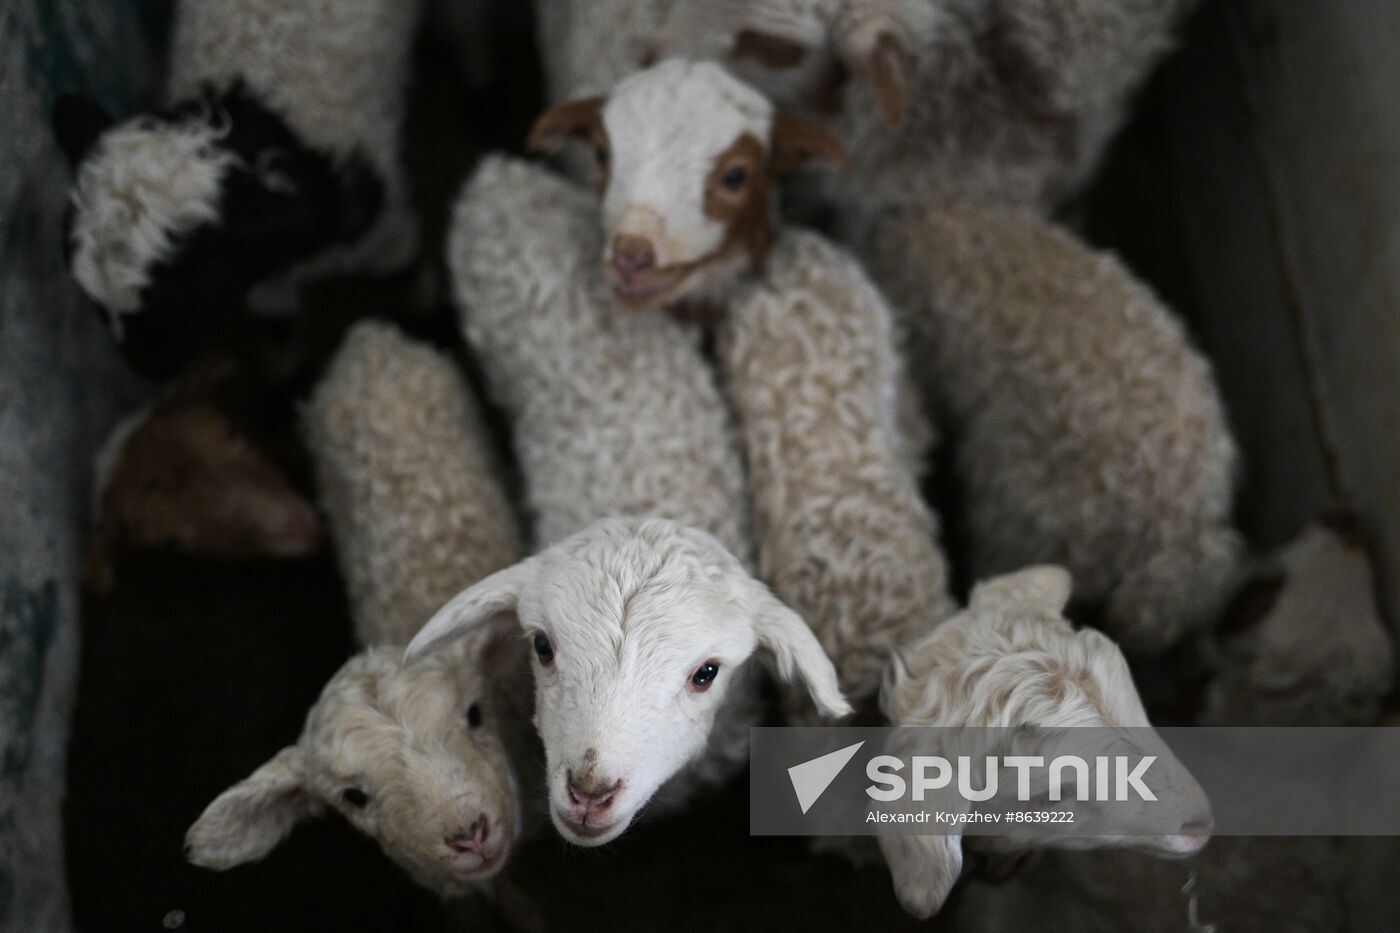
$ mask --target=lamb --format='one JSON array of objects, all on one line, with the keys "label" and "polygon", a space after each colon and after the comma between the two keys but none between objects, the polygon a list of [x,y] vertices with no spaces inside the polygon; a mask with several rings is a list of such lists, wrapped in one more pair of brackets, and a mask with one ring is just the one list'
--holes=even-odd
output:
[{"label": "lamb", "polygon": [[700,334],[663,315],[619,315],[610,304],[596,258],[601,254],[595,210],[587,193],[560,178],[518,161],[493,156],[484,160],[459,199],[449,242],[449,262],[464,333],[481,360],[494,398],[512,421],[515,449],[526,483],[526,502],[537,545],[547,546],[611,514],[666,517],[711,533],[746,566],[752,556],[739,446],[714,376],[701,353]]},{"label": "lamb", "polygon": [[[745,573],[752,560],[741,453],[713,372],[700,352],[700,333],[665,315],[623,315],[611,306],[598,260],[603,248],[589,193],[536,167],[490,157],[467,185],[456,209],[448,260],[468,342],[477,350],[495,397],[510,418],[537,545],[545,550],[505,577],[466,591],[425,626],[408,650],[413,657],[484,617],[470,611],[480,593],[495,593],[513,605],[522,580],[547,568],[571,592],[589,580],[601,589],[578,609],[543,623],[522,604],[522,624],[535,640],[537,722],[545,741],[552,819],[564,838],[581,845],[597,845],[621,833],[664,781],[660,804],[733,775],[747,759],[747,729],[759,715],[752,666],[742,664],[760,640],[777,659],[780,675],[803,678],[828,716],[847,712],[828,661],[807,626]],[[644,593],[628,610],[615,661],[592,660],[571,642],[589,637],[589,624],[611,633],[622,627],[612,595]],[[717,602],[713,590],[743,592],[743,633],[716,643],[714,611],[738,598],[732,594]],[[621,660],[625,666],[591,682],[563,688],[564,671],[584,666],[606,671]],[[666,603],[667,581],[684,605],[666,626],[646,619]],[[676,659],[671,651],[686,646],[715,653]],[[637,716],[636,706],[656,702],[655,718]],[[662,665],[689,665],[674,682]],[[705,690],[718,674],[717,660],[726,668],[715,691]],[[558,680],[545,666],[559,653]],[[710,695],[694,702],[686,683]],[[669,703],[648,698],[665,690]],[[644,750],[627,746],[642,735]]]},{"label": "lamb", "polygon": [[485,626],[442,657],[407,667],[400,650],[424,619],[457,590],[507,565],[519,555],[518,535],[471,394],[449,356],[404,338],[386,324],[364,323],[353,329],[305,411],[307,433],[350,599],[357,635],[368,646],[335,673],[308,714],[301,737],[214,800],[187,833],[187,855],[196,864],[221,870],[265,856],[303,819],[336,809],[421,884],[444,896],[464,895],[492,883],[521,836],[538,753],[531,729],[526,645],[505,626]]},{"label": "lamb", "polygon": [[[1347,895],[1358,859],[1355,848],[1369,840],[1327,838],[1227,837],[1216,839],[1198,855],[1182,863],[1084,853],[1055,854],[1007,885],[992,889],[970,886],[952,927],[960,931],[1001,930],[1029,924],[1043,930],[1166,933],[1183,929],[1253,930],[1262,929],[1320,933],[1361,928]],[[1264,564],[1242,593],[1227,629],[1218,632],[1220,663],[1197,721],[1204,725],[1363,726],[1381,722],[1380,705],[1392,687],[1393,643],[1376,610],[1373,574],[1358,535],[1359,523],[1350,514],[1336,510],[1311,523],[1297,539]]]},{"label": "lamb", "polygon": [[1125,116],[1129,100],[1150,70],[1172,47],[1174,34],[1197,0],[1150,0],[1131,4],[1094,0],[1069,6],[1049,0],[727,0],[699,5],[667,0],[551,0],[537,4],[540,39],[551,95],[554,100],[604,92],[622,77],[672,55],[723,62],[780,104],[831,126],[853,157],[849,174],[823,177],[819,187],[850,215],[937,197],[1029,206],[1048,213],[1084,185]]},{"label": "lamb", "polygon": [[[1050,729],[1088,727],[1138,730],[1123,733],[1124,741],[1141,746],[1149,723],[1122,652],[1105,635],[1093,630],[1074,631],[1061,614],[1070,597],[1071,578],[1061,567],[1039,566],[987,580],[974,587],[967,608],[894,657],[881,693],[881,704],[892,723],[909,726],[968,726],[998,728],[1031,725]],[[896,894],[906,910],[920,918],[937,912],[958,879],[963,863],[963,840],[957,835],[935,836],[882,836],[879,842],[893,875]],[[1212,824],[1208,802],[1199,786],[1159,740],[1146,749],[1174,767],[1175,779],[1166,784],[1172,796],[1161,798],[1179,820],[1179,832],[1168,835],[1047,838],[1045,844],[1076,848],[1131,847],[1162,856],[1181,857],[1197,852],[1207,841]],[[993,850],[1017,845],[982,836],[976,841]]]},{"label": "lamb", "polygon": [[295,308],[295,284],[315,275],[356,270],[385,275],[406,268],[416,251],[416,232],[399,152],[409,58],[421,0],[192,0],[178,4],[175,16],[166,107],[114,124],[93,101],[63,98],[55,110],[55,131],[75,171],[68,241],[71,271],[83,291],[99,305],[132,365],[149,374],[166,376],[233,330],[246,301],[265,312]]},{"label": "lamb", "polygon": [[878,227],[866,259],[911,334],[908,352],[926,378],[925,393],[954,437],[956,468],[965,504],[973,575],[980,578],[1038,562],[1062,563],[1074,574],[1082,599],[1103,612],[1103,626],[1131,652],[1154,652],[1215,618],[1233,581],[1242,543],[1229,521],[1237,454],[1209,366],[1158,299],[1110,256],[1098,254],[1024,210],[946,204],[888,214]]},{"label": "lamb", "polygon": [[[748,451],[763,576],[813,627],[836,663],[848,699],[873,701],[884,659],[898,641],[920,634],[952,610],[933,517],[919,498],[914,479],[929,430],[911,406],[902,368],[895,357],[890,312],[853,260],[813,234],[774,230],[768,192],[779,173],[809,155],[840,162],[840,148],[818,129],[775,113],[766,99],[713,64],[670,58],[621,82],[605,97],[564,103],[541,116],[530,137],[533,148],[551,148],[562,139],[581,136],[606,155],[607,172],[602,199],[604,269],[616,302],[631,310],[709,306],[702,314],[717,318],[720,362]],[[679,126],[677,114],[700,113],[705,117]]]},{"label": "lamb", "polygon": [[1150,70],[1173,46],[1174,33],[1197,0],[1150,0],[1134,3],[1100,0],[1069,4],[1045,0],[755,0],[735,39],[734,52],[763,66],[751,77],[790,107],[804,99],[812,113],[825,113],[854,158],[848,175],[823,179],[824,189],[843,209],[866,214],[887,206],[947,199],[1022,206],[1048,213],[1085,185],[1125,116],[1130,99]]},{"label": "lamb", "polygon": [[606,93],[624,78],[671,56],[721,62],[732,43],[735,32],[743,26],[750,0],[711,0],[705,3],[691,3],[684,0],[544,0],[535,4],[538,36],[549,99],[556,102]]},{"label": "lamb", "polygon": [[318,550],[323,535],[315,509],[292,481],[286,460],[259,429],[266,427],[265,402],[228,357],[210,357],[181,374],[151,403],[124,419],[113,431],[96,458],[94,502],[95,526],[88,547],[85,584],[95,593],[107,593],[116,582],[115,563],[124,552],[166,547],[200,557],[228,560],[257,557],[300,558]]},{"label": "lamb", "polygon": [[850,713],[832,665],[806,623],[749,574],[720,541],[703,531],[659,518],[607,518],[460,593],[437,613],[411,642],[405,656],[415,659],[506,611],[514,611],[536,652],[536,722],[544,744],[551,819],[564,838],[580,846],[598,846],[619,836],[662,785],[714,745],[734,692],[746,703],[751,666],[744,664],[760,647],[771,654],[782,679],[801,682],[820,711],[830,717]]},{"label": "lamb", "polygon": [[366,645],[404,646],[433,612],[460,589],[517,560],[522,550],[518,523],[498,477],[501,471],[478,405],[451,356],[402,336],[391,324],[368,321],[355,325],[303,413],[305,435],[315,460],[320,500],[326,512],[348,593],[357,640]]},{"label": "lamb", "polygon": [[1201,721],[1221,725],[1373,725],[1381,719],[1381,701],[1390,692],[1393,678],[1393,649],[1390,635],[1375,606],[1376,582],[1357,515],[1338,507],[1319,515],[1295,540],[1253,570],[1252,578],[1235,599],[1218,639],[1222,669],[1208,687]]},{"label": "lamb", "polygon": [[666,308],[702,314],[706,305],[723,306],[739,283],[756,272],[774,244],[772,192],[777,178],[806,162],[839,166],[846,159],[837,140],[813,123],[776,111],[768,99],[712,63],[673,58],[624,79],[606,95],[572,100],[550,109],[537,120],[526,146],[533,151],[553,150],[572,138],[592,145],[601,168],[602,263],[615,302],[632,311]]},{"label": "lamb", "polygon": [[894,409],[903,385],[889,308],[851,257],[812,233],[784,231],[758,280],[739,287],[718,327],[718,354],[730,398],[745,438],[762,575],[780,597],[810,623],[837,667],[843,692],[855,705],[873,704],[890,651],[925,634],[955,611],[937,538],[936,518],[920,497],[909,461],[922,451],[911,451]]}]

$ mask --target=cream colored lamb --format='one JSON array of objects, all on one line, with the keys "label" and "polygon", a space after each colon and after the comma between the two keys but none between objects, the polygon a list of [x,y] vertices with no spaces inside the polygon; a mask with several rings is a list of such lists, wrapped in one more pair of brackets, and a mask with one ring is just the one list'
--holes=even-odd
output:
[{"label": "cream colored lamb", "polygon": [[[1173,858],[1197,852],[1207,841],[1212,824],[1208,801],[1199,786],[1154,735],[1123,655],[1110,639],[1095,630],[1075,631],[1062,615],[1070,596],[1071,578],[1062,568],[1041,565],[985,581],[975,586],[966,609],[894,657],[880,700],[891,723],[906,726],[1006,729],[1020,727],[1124,729],[1121,741],[1158,756],[1175,777],[1159,793],[1178,831],[1167,835],[1056,837],[1039,844],[1072,848],[1127,847]],[[892,873],[897,897],[908,912],[924,918],[938,911],[962,872],[964,840],[957,834],[930,836],[881,836],[879,843]],[[979,836],[975,842],[992,851],[1013,850],[1034,844]],[[898,733],[896,741],[924,742],[919,732]],[[1006,754],[992,745],[988,754]]]},{"label": "cream colored lamb", "polygon": [[1213,622],[1235,575],[1241,542],[1230,521],[1237,454],[1209,365],[1162,303],[1112,257],[1096,252],[1025,211],[952,205],[895,211],[885,217],[865,258],[910,332],[909,360],[951,436],[968,527],[973,574],[979,578],[1039,562],[1061,563],[1074,574],[1079,598],[1103,610],[1103,626],[1131,652],[1161,649],[1189,629]]},{"label": "cream colored lamb", "polygon": [[783,231],[759,278],[737,288],[718,326],[718,357],[745,442],[761,575],[813,628],[836,665],[844,693],[855,705],[873,704],[890,651],[923,636],[955,610],[939,545],[937,519],[918,494],[906,434],[896,416],[897,393],[906,392],[888,307],[855,261],[814,233]]},{"label": "cream colored lamb", "polygon": [[[1052,933],[1116,933],[1128,929],[1145,933],[1176,933],[1183,930],[1261,930],[1318,933],[1367,929],[1364,907],[1385,897],[1357,877],[1359,866],[1370,865],[1385,878],[1399,861],[1393,840],[1310,837],[1220,837],[1191,859],[1169,863],[1128,853],[1054,853],[1009,884],[993,887],[970,884],[950,927],[960,933],[986,933],[1029,926]],[[1221,665],[1209,687],[1200,723],[1221,726],[1372,726],[1380,722],[1380,705],[1392,688],[1394,645],[1378,615],[1372,571],[1358,537],[1356,520],[1332,515],[1309,525],[1300,536],[1259,568],[1259,576],[1238,604],[1242,614],[1221,634]]]},{"label": "cream colored lamb", "polygon": [[386,324],[364,323],[354,329],[305,410],[306,430],[359,637],[369,647],[349,660],[327,683],[298,740],[213,801],[187,834],[187,856],[197,864],[222,870],[266,855],[303,819],[336,809],[418,881],[443,896],[468,894],[495,877],[522,833],[524,807],[539,755],[531,730],[526,648],[510,625],[485,627],[432,661],[405,667],[401,646],[449,596],[518,558],[518,534],[498,480],[475,402],[450,357],[405,338]]}]

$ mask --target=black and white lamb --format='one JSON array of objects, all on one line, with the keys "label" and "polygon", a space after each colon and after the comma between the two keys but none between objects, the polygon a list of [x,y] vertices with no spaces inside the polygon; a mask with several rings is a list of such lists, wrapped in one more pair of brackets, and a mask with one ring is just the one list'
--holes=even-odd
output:
[{"label": "black and white lamb", "polygon": [[403,95],[420,6],[419,0],[200,0],[176,7],[165,107],[115,123],[93,102],[73,96],[60,99],[54,114],[56,134],[75,171],[67,244],[70,268],[81,289],[98,304],[133,367],[153,375],[169,375],[230,331],[246,304],[264,312],[294,309],[296,283],[338,270],[388,274],[405,268],[418,249],[400,154]]}]

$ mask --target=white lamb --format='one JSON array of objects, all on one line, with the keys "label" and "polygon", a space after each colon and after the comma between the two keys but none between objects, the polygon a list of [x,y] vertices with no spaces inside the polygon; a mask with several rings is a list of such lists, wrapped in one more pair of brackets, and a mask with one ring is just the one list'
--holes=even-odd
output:
[{"label": "white lamb", "polygon": [[840,163],[840,147],[818,128],[775,112],[768,100],[715,65],[670,58],[628,78],[602,96],[563,103],[541,116],[530,137],[535,148],[551,148],[572,137],[592,144],[606,170],[601,192],[602,266],[617,305],[637,311],[658,308],[717,320],[720,363],[748,452],[762,577],[811,624],[836,664],[849,699],[873,701],[884,660],[896,644],[926,631],[952,610],[933,516],[919,498],[911,463],[919,459],[929,429],[916,412],[895,352],[890,311],[854,261],[814,234],[774,230],[771,192],[779,175],[810,157]]},{"label": "white lamb", "polygon": [[[963,933],[1024,928],[1071,933],[1115,933],[1128,929],[1150,933],[1174,933],[1181,930],[1282,930],[1311,933],[1366,929],[1359,906],[1385,899],[1376,888],[1367,889],[1358,866],[1374,866],[1371,878],[1393,876],[1397,853],[1392,841],[1314,837],[1220,837],[1188,861],[1170,863],[1129,854],[1057,853],[1005,886],[970,886],[951,927]],[[1371,726],[1381,722],[1380,705],[1392,688],[1394,646],[1376,608],[1373,573],[1358,536],[1359,522],[1334,513],[1314,523],[1260,570],[1260,576],[1238,602],[1239,615],[1221,635],[1221,665],[1209,687],[1200,723],[1221,726]]]},{"label": "white lamb", "polygon": [[738,287],[718,327],[718,353],[729,394],[745,439],[762,577],[811,625],[835,663],[848,700],[873,705],[890,651],[925,635],[957,609],[947,590],[947,571],[937,543],[937,521],[917,490],[906,437],[896,419],[897,393],[905,391],[888,307],[855,261],[815,234],[784,230],[759,279]]},{"label": "white lamb", "polygon": [[[1172,858],[1197,852],[1208,840],[1212,822],[1205,794],[1160,740],[1148,742],[1150,725],[1122,652],[1104,635],[1094,630],[1075,631],[1061,614],[1070,597],[1071,577],[1061,568],[1043,565],[984,581],[974,588],[967,608],[917,643],[896,653],[882,692],[881,705],[891,722],[905,726],[1010,728],[1029,725],[1051,729],[1086,727],[1123,730],[1121,741],[1158,756],[1175,774],[1160,805],[1170,807],[1178,832],[1165,835],[1060,837],[1043,844],[1073,848],[1130,847]],[[882,836],[879,841],[893,875],[896,894],[907,911],[922,918],[938,911],[962,872],[964,840],[957,834],[933,836]],[[1015,850],[1029,843],[979,836],[975,842],[989,851]],[[1006,754],[1006,749],[987,748],[989,754]],[[924,740],[913,732],[913,743]]]},{"label": "white lamb", "polygon": [[426,624],[408,648],[407,657],[416,659],[505,611],[515,611],[536,652],[536,723],[544,743],[551,818],[563,837],[582,846],[600,845],[620,835],[663,785],[686,768],[729,771],[730,759],[742,760],[747,747],[752,666],[745,663],[761,648],[769,654],[783,680],[801,682],[822,714],[839,717],[851,711],[840,691],[833,666],[805,622],[753,577],[716,538],[702,531],[655,517],[604,519],[460,593]]},{"label": "white lamb", "polygon": [[470,893],[496,876],[522,833],[523,802],[540,757],[531,732],[526,647],[509,626],[485,627],[439,658],[406,668],[400,650],[424,619],[461,587],[487,576],[519,557],[518,533],[499,483],[474,401],[450,357],[402,337],[389,325],[365,323],[355,327],[305,411],[306,428],[358,635],[369,648],[352,658],[332,677],[308,715],[301,738],[216,799],[187,833],[187,854],[194,863],[222,870],[266,855],[303,819],[334,808],[422,884],[446,897]]},{"label": "white lamb", "polygon": [[1213,622],[1235,577],[1241,542],[1230,521],[1237,454],[1208,361],[1191,345],[1181,325],[1150,291],[1110,256],[1096,252],[1024,210],[949,205],[912,208],[884,216],[867,256],[873,274],[909,327],[909,355],[953,442],[966,515],[974,577],[980,578],[1042,561],[1063,564],[1074,574],[1079,597],[1103,611],[1103,626],[1130,651],[1158,651],[1192,628]]},{"label": "white lamb", "polygon": [[[448,256],[468,341],[478,350],[496,398],[512,418],[516,447],[541,555],[520,567],[518,576],[557,566],[577,550],[575,574],[600,586],[604,604],[523,623],[534,634],[537,659],[537,723],[545,740],[553,820],[567,840],[594,845],[620,834],[665,780],[710,783],[732,775],[747,758],[747,727],[757,720],[755,685],[746,659],[753,650],[759,611],[771,636],[761,642],[779,659],[780,674],[803,677],[825,714],[848,712],[828,660],[805,624],[742,571],[750,562],[746,495],[738,441],[713,373],[701,353],[699,333],[664,315],[627,315],[612,306],[601,271],[599,224],[588,193],[536,167],[489,158],[469,182],[458,204]],[[691,602],[666,625],[632,625],[613,598],[656,583],[654,576],[675,588],[667,598]],[[696,646],[685,629],[694,617],[696,639],[709,630],[714,587],[748,593],[740,642]],[[600,635],[620,640],[610,661],[559,646],[559,671],[579,670],[576,693],[558,694],[544,665],[552,663],[555,639],[570,621],[601,650]],[[470,611],[478,592],[470,589],[425,627],[409,654],[483,617]],[[668,644],[717,651],[677,660]],[[705,689],[717,678],[721,688],[692,703],[686,684]],[[614,516],[649,517],[666,521],[594,524]],[[513,603],[517,590],[500,591],[497,581],[476,589],[501,592]],[[638,705],[655,705],[656,720],[637,716]],[[681,795],[675,781],[658,799]],[[676,674],[664,666],[674,662],[687,668]],[[636,731],[644,720],[653,732]]]},{"label": "white lamb", "polygon": [[662,315],[621,315],[610,304],[597,259],[601,252],[595,208],[588,193],[543,170],[518,161],[488,157],[465,188],[457,207],[448,252],[464,333],[480,357],[495,399],[510,415],[536,541],[545,546],[609,515],[656,515],[710,531],[745,565],[751,556],[740,447],[714,376],[702,355],[699,334]]},{"label": "white lamb", "polygon": [[849,174],[824,180],[826,188],[845,207],[859,212],[934,199],[952,198],[1053,209],[1085,184],[1124,118],[1131,98],[1149,71],[1173,46],[1174,33],[1197,0],[1084,0],[1068,4],[1060,0],[752,0],[735,51],[769,66],[756,71],[762,87],[792,95],[778,98],[789,105],[804,99],[814,114],[825,114],[853,157]]},{"label": "white lamb", "polygon": [[156,374],[169,374],[231,329],[247,298],[264,310],[286,310],[295,300],[292,285],[310,275],[336,271],[394,272],[404,268],[416,253],[416,235],[400,153],[405,88],[421,0],[184,0],[175,12],[166,107],[114,125],[92,101],[66,97],[55,110],[56,131],[76,172],[70,233],[72,273],[84,291],[100,305],[134,365]]}]

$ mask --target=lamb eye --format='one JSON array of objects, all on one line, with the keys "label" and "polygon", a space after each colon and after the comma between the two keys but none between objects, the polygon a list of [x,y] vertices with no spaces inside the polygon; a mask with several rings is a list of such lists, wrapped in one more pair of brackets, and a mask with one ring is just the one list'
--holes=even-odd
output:
[{"label": "lamb eye", "polygon": [[358,809],[363,809],[369,803],[369,796],[362,790],[356,787],[350,787],[343,790],[342,795],[343,800],[350,805]]},{"label": "lamb eye", "polygon": [[534,649],[541,664],[548,667],[552,662],[554,658],[554,650],[550,641],[547,636],[542,633],[537,633],[534,637],[533,643]]},{"label": "lamb eye", "polygon": [[466,719],[467,723],[470,728],[475,728],[480,726],[482,722],[482,714],[478,703],[472,703],[468,708],[466,712]]},{"label": "lamb eye", "polygon": [[691,684],[698,691],[703,691],[709,688],[719,671],[719,664],[711,661],[703,664],[694,672],[690,680]]},{"label": "lamb eye", "polygon": [[595,147],[595,156],[598,166],[603,169],[607,169],[609,162],[609,154],[608,149],[602,146]]},{"label": "lamb eye", "polygon": [[721,176],[721,183],[723,187],[731,191],[738,191],[744,186],[748,179],[748,173],[745,168],[736,166],[729,169]]}]

